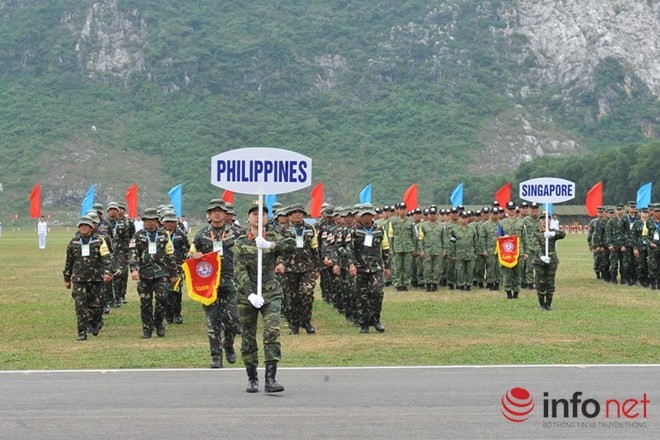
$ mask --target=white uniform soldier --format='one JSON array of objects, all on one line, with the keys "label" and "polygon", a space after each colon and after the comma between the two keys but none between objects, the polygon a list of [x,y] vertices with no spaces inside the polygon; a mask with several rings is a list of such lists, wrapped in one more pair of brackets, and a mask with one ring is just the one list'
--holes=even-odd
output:
[{"label": "white uniform soldier", "polygon": [[45,249],[46,247],[46,239],[48,231],[48,225],[44,216],[41,216],[39,221],[37,224],[37,232],[39,239],[39,249]]}]

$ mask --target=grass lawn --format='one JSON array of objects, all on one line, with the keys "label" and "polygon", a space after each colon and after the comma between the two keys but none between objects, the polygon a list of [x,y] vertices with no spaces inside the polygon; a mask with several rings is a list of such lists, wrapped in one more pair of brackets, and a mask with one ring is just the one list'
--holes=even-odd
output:
[{"label": "grass lawn", "polygon": [[[507,301],[503,290],[496,294],[485,290],[459,292],[443,289],[432,294],[423,291],[397,292],[390,288],[386,289],[382,321],[388,330],[383,334],[361,334],[316,295],[313,322],[317,329],[317,335],[289,335],[286,328],[282,328],[282,366],[461,365],[488,364],[515,364],[660,363],[660,291],[607,284],[595,279],[584,235],[570,235],[558,243],[560,261],[553,312],[539,312],[535,291],[525,290],[518,301]],[[76,320],[70,292],[64,288],[62,277],[66,245],[73,232],[60,231],[49,234],[47,250],[38,250],[36,234],[32,231],[8,231],[6,227],[0,240],[0,370],[208,367],[209,356],[204,314],[199,305],[184,297],[184,325],[168,325],[166,337],[142,340],[136,284],[129,280],[128,304],[111,312],[100,335],[81,343],[76,341]]]}]

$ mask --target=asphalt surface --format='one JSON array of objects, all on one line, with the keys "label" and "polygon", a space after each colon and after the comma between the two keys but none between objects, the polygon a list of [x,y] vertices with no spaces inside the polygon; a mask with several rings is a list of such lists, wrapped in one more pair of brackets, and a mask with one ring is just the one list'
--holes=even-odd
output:
[{"label": "asphalt surface", "polygon": [[[557,366],[431,367],[279,369],[277,379],[286,388],[283,393],[269,394],[263,393],[263,369],[259,369],[260,393],[245,394],[246,376],[243,369],[200,370],[19,371],[15,372],[0,371],[0,439],[7,439],[423,439],[534,439],[541,438],[558,439],[660,439],[660,365],[615,366]],[[525,422],[513,423],[502,415],[502,397],[515,386],[527,389],[533,398],[534,408]],[[544,416],[544,399],[551,413],[552,399],[566,399],[569,417],[564,417],[562,404],[557,405],[559,417]],[[616,414],[616,403],[610,401],[608,418],[605,413],[606,402],[612,399],[625,402],[626,414]],[[571,398],[580,391],[577,417],[572,417]],[[602,410],[596,417],[584,417],[581,410],[593,415],[597,404]]]}]

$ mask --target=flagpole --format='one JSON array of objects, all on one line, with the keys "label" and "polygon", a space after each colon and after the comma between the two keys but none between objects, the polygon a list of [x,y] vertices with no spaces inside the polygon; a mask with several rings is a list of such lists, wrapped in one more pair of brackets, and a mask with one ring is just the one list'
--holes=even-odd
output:
[{"label": "flagpole", "polygon": [[[257,295],[262,297],[262,283],[263,271],[262,267],[263,255],[263,251],[260,247],[257,250],[258,257],[257,288]],[[261,237],[263,236],[263,191],[260,191],[258,197],[258,236]]]},{"label": "flagpole", "polygon": [[[546,203],[545,206],[545,231],[549,233],[549,216],[548,203]],[[549,254],[549,238],[547,235],[545,238],[545,255],[547,261]]]}]

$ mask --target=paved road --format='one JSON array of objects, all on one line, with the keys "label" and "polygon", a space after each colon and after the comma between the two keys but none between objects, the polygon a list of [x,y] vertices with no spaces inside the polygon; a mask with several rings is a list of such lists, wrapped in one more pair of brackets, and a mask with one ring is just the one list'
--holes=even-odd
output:
[{"label": "paved road", "polygon": [[[280,394],[244,393],[246,378],[243,369],[205,370],[136,370],[35,372],[0,372],[0,439],[258,439],[408,439],[535,438],[590,439],[618,438],[660,439],[660,365],[643,366],[578,366],[354,368],[280,369],[277,377],[287,390]],[[581,403],[591,398],[603,407],[608,399],[628,400],[628,417],[637,414],[636,418],[605,416],[603,408],[597,417],[543,417],[544,399],[572,399],[574,392],[582,392]],[[502,396],[513,387],[522,387],[531,393],[535,406],[528,420],[518,423],[507,421],[502,414]],[[589,402],[585,411],[593,413],[596,404]],[[260,384],[263,388],[263,373],[260,369]],[[641,413],[646,406],[646,417]]]}]

